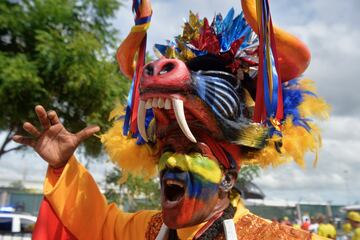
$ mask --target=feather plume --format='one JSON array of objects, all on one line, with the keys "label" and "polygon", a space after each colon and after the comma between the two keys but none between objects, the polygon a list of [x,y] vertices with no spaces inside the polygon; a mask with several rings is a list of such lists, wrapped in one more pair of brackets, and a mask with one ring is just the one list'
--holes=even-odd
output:
[{"label": "feather plume", "polygon": [[116,164],[124,171],[138,176],[142,176],[146,179],[156,176],[157,172],[157,162],[158,156],[156,153],[156,147],[151,147],[146,144],[141,145],[137,144],[137,140],[133,138],[129,138],[122,135],[122,129],[123,121],[116,121],[111,129],[107,132],[101,136],[101,141],[104,145],[106,150],[109,155],[111,160]]},{"label": "feather plume", "polygon": [[311,152],[315,153],[314,166],[317,162],[319,149],[322,143],[320,130],[316,124],[309,120],[312,118],[325,119],[329,117],[330,106],[321,98],[317,97],[314,82],[310,80],[293,80],[284,84],[283,90],[284,96],[284,111],[286,118],[281,127],[281,136],[275,134],[267,140],[267,146],[263,149],[257,152],[251,152],[244,156],[243,162],[248,162],[258,164],[263,167],[270,166],[276,167],[281,164],[294,160],[299,166],[304,167],[305,163],[304,157],[307,152]]}]

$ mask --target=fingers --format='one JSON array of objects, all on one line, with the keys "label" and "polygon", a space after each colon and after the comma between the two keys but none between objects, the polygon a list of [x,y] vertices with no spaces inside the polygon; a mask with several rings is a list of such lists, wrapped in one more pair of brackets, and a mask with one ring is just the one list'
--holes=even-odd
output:
[{"label": "fingers", "polygon": [[46,112],[43,106],[39,105],[38,105],[35,107],[35,111],[42,126],[46,131],[51,126],[50,121]]},{"label": "fingers", "polygon": [[25,122],[23,125],[23,129],[34,137],[36,137],[36,138],[40,136],[41,134],[41,133],[35,126],[28,122]]},{"label": "fingers", "polygon": [[78,138],[79,143],[80,142],[83,141],[91,136],[95,133],[99,131],[100,131],[100,130],[99,126],[91,126],[84,128],[84,129],[74,135]]},{"label": "fingers", "polygon": [[51,124],[54,125],[60,123],[59,117],[58,116],[56,112],[52,110],[48,112],[47,115],[48,119],[49,119]]},{"label": "fingers", "polygon": [[14,141],[20,144],[26,145],[31,147],[35,148],[36,145],[36,141],[34,139],[18,135],[15,135],[12,137],[13,141]]}]

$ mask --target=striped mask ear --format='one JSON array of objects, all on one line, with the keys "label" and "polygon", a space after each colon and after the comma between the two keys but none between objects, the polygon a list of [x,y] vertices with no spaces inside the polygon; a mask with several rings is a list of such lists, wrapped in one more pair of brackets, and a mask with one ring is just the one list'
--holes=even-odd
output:
[{"label": "striped mask ear", "polygon": [[228,73],[219,71],[200,71],[192,73],[192,78],[196,85],[196,90],[199,97],[210,107],[218,117],[235,121],[240,117],[241,105],[239,97],[236,90],[240,85],[240,81],[237,81],[236,77]]}]

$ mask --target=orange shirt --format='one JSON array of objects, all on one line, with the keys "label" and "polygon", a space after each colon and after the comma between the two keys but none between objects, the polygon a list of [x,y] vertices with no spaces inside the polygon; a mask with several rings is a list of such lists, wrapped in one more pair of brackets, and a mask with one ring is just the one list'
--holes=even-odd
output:
[{"label": "orange shirt", "polygon": [[[126,213],[121,211],[113,204],[108,205],[105,198],[100,192],[96,183],[88,172],[82,165],[78,163],[75,157],[71,157],[60,176],[52,167],[48,169],[44,185],[44,194],[47,199],[65,227],[77,238],[81,240],[97,240],[102,239],[106,240],[131,239],[145,239],[145,234],[147,230],[149,221],[158,211],[145,210],[134,213]],[[205,223],[182,229],[177,229],[177,233],[180,239],[192,239],[197,232]],[[237,209],[234,218],[235,223],[240,220],[245,216],[253,215],[238,202]],[[314,235],[312,239],[325,239]]]}]

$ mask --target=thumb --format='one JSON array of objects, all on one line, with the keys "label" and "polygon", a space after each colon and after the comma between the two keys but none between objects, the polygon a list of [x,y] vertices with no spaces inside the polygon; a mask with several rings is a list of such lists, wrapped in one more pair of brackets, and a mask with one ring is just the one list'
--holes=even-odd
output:
[{"label": "thumb", "polygon": [[100,127],[98,126],[89,126],[87,127],[75,134],[75,135],[77,138],[79,142],[81,142],[85,140],[90,137],[97,132],[100,131]]}]

